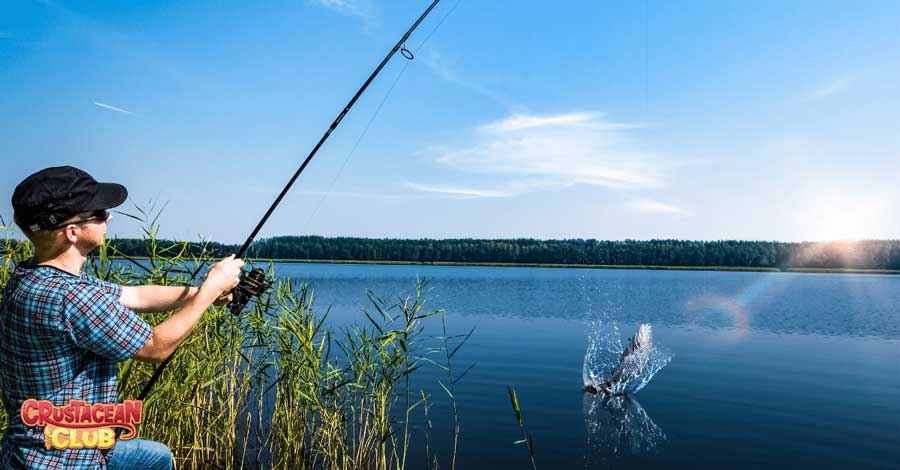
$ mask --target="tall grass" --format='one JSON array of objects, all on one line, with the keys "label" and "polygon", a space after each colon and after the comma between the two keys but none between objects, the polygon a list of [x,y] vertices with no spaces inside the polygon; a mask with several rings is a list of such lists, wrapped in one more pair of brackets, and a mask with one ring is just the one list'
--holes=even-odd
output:
[{"label": "tall grass", "polygon": [[[7,226],[5,221],[0,216],[0,237],[2,237],[2,241],[0,241],[0,301],[2,301],[2,289],[8,282],[16,263],[29,259],[33,253],[32,246],[26,243],[20,243],[11,237],[13,229]],[[0,406],[0,432],[5,432],[7,425],[7,420],[5,407]]]},{"label": "tall grass", "polygon": [[521,433],[522,439],[514,442],[516,445],[521,444],[525,445],[529,456],[531,466],[533,470],[537,470],[535,459],[533,436],[531,434],[527,433],[515,387],[507,386],[508,395],[514,412],[517,424]]},{"label": "tall grass", "polygon": [[[423,364],[434,361],[425,357],[423,322],[441,311],[427,309],[428,282],[417,281],[415,294],[391,302],[371,291],[368,295],[371,306],[360,324],[340,333],[327,329],[325,321],[329,313],[316,310],[313,290],[306,284],[294,284],[288,279],[275,279],[273,288],[240,316],[231,315],[223,306],[210,308],[189,338],[183,343],[145,403],[140,436],[165,443],[172,449],[178,469],[255,468],[263,458],[266,466],[277,469],[406,469],[410,438],[409,417],[418,405],[428,410],[427,394],[412,394],[410,376]],[[142,222],[148,258],[139,260],[124,257],[107,241],[85,267],[99,278],[126,285],[149,284],[181,286],[198,285],[213,258],[204,244],[198,254],[185,242],[159,242],[158,210],[152,206],[127,215]],[[152,373],[153,365],[130,360],[119,364],[120,398],[135,398]],[[0,256],[0,287],[5,286],[15,263],[31,257],[31,246],[11,239],[11,230],[5,228]],[[170,312],[143,316],[153,326],[169,316]],[[454,466],[459,427],[457,419],[450,467]],[[427,451],[429,468],[437,468],[439,460]],[[274,279],[274,267],[269,263],[267,272]],[[0,431],[5,427],[5,416],[0,415]],[[450,387],[457,380],[450,374]]]}]

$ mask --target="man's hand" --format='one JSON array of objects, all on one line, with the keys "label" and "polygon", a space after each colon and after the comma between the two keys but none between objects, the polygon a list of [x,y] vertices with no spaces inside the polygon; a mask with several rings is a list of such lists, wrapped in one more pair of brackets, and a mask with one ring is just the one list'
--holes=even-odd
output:
[{"label": "man's hand", "polygon": [[224,293],[216,299],[212,304],[216,306],[221,306],[229,304],[233,299],[233,294],[229,291],[228,293]]},{"label": "man's hand", "polygon": [[205,280],[201,286],[201,290],[205,289],[215,296],[217,302],[230,295],[231,290],[235,288],[238,284],[240,279],[241,268],[245,263],[240,259],[236,259],[234,254],[213,265],[208,273]]}]

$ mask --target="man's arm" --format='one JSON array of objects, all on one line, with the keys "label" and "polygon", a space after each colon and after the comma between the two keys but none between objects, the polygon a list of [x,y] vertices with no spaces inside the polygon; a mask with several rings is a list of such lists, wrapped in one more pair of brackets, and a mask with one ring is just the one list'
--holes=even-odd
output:
[{"label": "man's arm", "polygon": [[143,286],[123,286],[119,300],[122,305],[136,312],[160,312],[178,309],[184,306],[186,302],[197,294],[199,288],[191,286],[169,286],[145,285]]},{"label": "man's arm", "polygon": [[[199,288],[192,286],[167,286],[145,285],[143,286],[123,286],[119,302],[124,306],[136,312],[147,313],[153,313],[174,310],[181,308],[198,293]],[[218,298],[214,301],[212,305],[220,306],[232,301],[229,294]]]},{"label": "man's arm", "polygon": [[[161,362],[168,358],[183,341],[188,337],[207,309],[211,305],[216,301],[224,298],[239,282],[240,269],[244,263],[232,255],[213,266],[203,284],[198,288],[190,288],[195,289],[189,299],[183,301],[180,309],[154,328],[151,337],[133,357],[138,360],[150,362]],[[159,287],[157,286],[143,286],[147,287]],[[120,298],[125,297],[124,293]]]},{"label": "man's arm", "polygon": [[152,336],[133,357],[138,360],[150,362],[161,362],[168,358],[183,341],[188,337],[207,309],[220,294],[211,289],[205,289],[201,287],[192,297],[183,304],[182,308],[154,328]]}]

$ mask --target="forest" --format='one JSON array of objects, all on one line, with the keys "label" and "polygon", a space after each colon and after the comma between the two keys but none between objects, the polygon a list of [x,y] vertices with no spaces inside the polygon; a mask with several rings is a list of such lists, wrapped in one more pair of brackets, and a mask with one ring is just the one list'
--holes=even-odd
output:
[{"label": "forest", "polygon": [[[252,244],[246,257],[287,260],[337,260],[346,261],[434,263],[438,262],[635,266],[774,268],[783,269],[811,268],[828,269],[867,269],[900,270],[900,240],[876,240],[821,242],[732,241],[642,240],[607,241],[587,239],[541,240],[524,238],[514,239],[385,239],[309,236],[279,236],[258,240]],[[129,256],[145,256],[148,250],[143,239],[112,239],[111,244],[119,253]],[[208,251],[215,256],[226,256],[237,251],[240,246],[205,241]],[[189,250],[199,254],[204,243],[191,242]]]}]

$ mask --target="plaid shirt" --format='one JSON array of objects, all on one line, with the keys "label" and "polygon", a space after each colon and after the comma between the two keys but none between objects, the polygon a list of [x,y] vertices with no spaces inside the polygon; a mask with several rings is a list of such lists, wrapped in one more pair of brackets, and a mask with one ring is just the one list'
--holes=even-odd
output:
[{"label": "plaid shirt", "polygon": [[117,363],[132,357],[151,338],[152,328],[131,310],[118,303],[122,287],[96,279],[84,273],[77,276],[49,266],[29,266],[20,263],[16,268],[3,292],[0,316],[0,387],[9,425],[0,443],[0,469],[106,469],[106,456],[98,449],[47,450],[44,444],[43,427],[26,427],[19,416],[23,400],[30,398],[50,400],[56,405],[63,405],[71,399],[84,400],[89,403],[117,403]]}]

